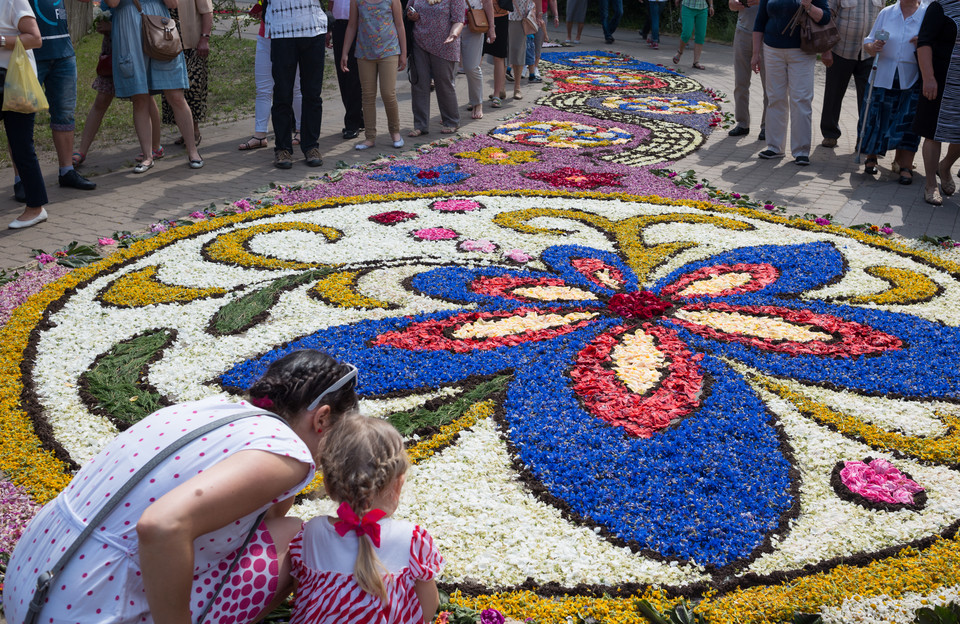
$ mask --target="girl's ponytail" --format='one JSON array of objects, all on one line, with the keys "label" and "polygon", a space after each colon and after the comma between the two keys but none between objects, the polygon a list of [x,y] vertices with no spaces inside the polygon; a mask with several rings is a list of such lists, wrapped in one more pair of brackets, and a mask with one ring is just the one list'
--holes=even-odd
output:
[{"label": "girl's ponytail", "polygon": [[[363,416],[352,416],[342,420],[325,436],[320,461],[326,490],[334,500],[347,502],[358,518],[362,519],[372,506],[372,501],[406,472],[409,463],[401,436],[391,424],[384,420]],[[354,578],[363,590],[381,599],[384,605],[389,604],[384,578],[389,572],[380,560],[370,536],[360,534],[358,553],[354,568]]]}]

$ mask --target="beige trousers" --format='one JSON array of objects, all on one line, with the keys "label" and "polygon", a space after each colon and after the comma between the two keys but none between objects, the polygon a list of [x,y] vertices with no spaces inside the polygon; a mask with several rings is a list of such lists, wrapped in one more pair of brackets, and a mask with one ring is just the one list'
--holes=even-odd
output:
[{"label": "beige trousers", "polygon": [[815,55],[808,54],[797,48],[782,49],[764,45],[763,56],[766,73],[766,91],[768,102],[765,129],[767,148],[778,153],[784,152],[788,119],[791,128],[790,139],[791,152],[794,157],[809,156],[812,138],[812,105],[814,82]]},{"label": "beige trousers", "polygon": [[398,134],[400,130],[399,110],[396,92],[396,87],[399,59],[399,55],[393,55],[382,59],[372,60],[357,58],[359,76],[361,85],[363,115],[365,130],[365,138],[370,141],[374,141],[377,135],[377,110],[376,103],[378,78],[380,95],[387,116],[388,130],[392,135]]}]

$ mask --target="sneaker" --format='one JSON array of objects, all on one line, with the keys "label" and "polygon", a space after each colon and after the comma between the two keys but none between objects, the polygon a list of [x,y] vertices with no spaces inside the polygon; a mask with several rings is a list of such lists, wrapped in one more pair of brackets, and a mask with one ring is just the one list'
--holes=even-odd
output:
[{"label": "sneaker", "polygon": [[91,190],[95,189],[97,185],[81,175],[74,169],[69,169],[64,175],[60,175],[58,181],[60,187],[67,187],[82,190]]},{"label": "sneaker", "polygon": [[615,39],[612,37],[610,37],[605,39],[605,43],[609,45],[615,43]]},{"label": "sneaker", "polygon": [[761,129],[760,133],[758,135],[757,140],[760,141],[765,141],[765,129]]},{"label": "sneaker", "polygon": [[796,157],[794,161],[796,165],[801,166],[806,166],[810,165],[810,161],[808,156],[801,155]]},{"label": "sneaker", "polygon": [[836,138],[824,137],[821,143],[823,147],[833,148],[837,146],[838,142]]},{"label": "sneaker", "polygon": [[355,129],[343,128],[341,133],[342,139],[347,140],[356,139],[359,135],[360,129]]},{"label": "sneaker", "polygon": [[532,84],[537,83],[542,83],[543,81],[541,76],[536,74],[532,75],[534,76],[530,76],[528,82]]},{"label": "sneaker", "polygon": [[323,162],[319,148],[312,148],[306,152],[305,157],[305,161],[308,166],[313,167],[317,167],[322,166]]},{"label": "sneaker", "polygon": [[650,48],[654,50],[658,50],[659,48],[659,43],[657,42],[651,42],[649,45]]},{"label": "sneaker", "polygon": [[510,82],[514,82],[514,76],[513,78],[512,70],[508,68],[506,71],[506,80]]},{"label": "sneaker", "polygon": [[762,159],[776,159],[785,157],[783,152],[776,152],[770,149],[762,150],[757,156]]},{"label": "sneaker", "polygon": [[291,169],[293,165],[292,155],[291,152],[284,149],[280,149],[275,152],[275,156],[274,167],[281,169]]},{"label": "sneaker", "polygon": [[749,132],[749,128],[747,127],[737,125],[732,129],[728,132],[728,136],[735,137],[747,135]]}]

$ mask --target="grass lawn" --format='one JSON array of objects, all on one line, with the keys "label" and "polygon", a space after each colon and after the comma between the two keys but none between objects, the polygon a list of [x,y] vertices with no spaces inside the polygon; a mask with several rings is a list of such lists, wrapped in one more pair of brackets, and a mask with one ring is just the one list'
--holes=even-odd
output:
[{"label": "grass lawn", "polygon": [[[254,106],[254,73],[255,39],[239,39],[235,36],[214,36],[211,40],[212,49],[209,61],[208,110],[206,123],[235,120],[245,115],[252,115]],[[95,78],[102,38],[99,34],[92,32],[80,40],[76,46],[78,69],[78,93],[76,114],[76,143],[78,146],[86,116],[96,96],[96,92],[90,86]],[[121,142],[136,142],[132,119],[132,104],[128,101],[115,99],[106,114],[92,149]],[[49,154],[52,158],[54,153],[48,113],[44,112],[36,115],[35,138],[38,154],[42,160]],[[0,132],[0,166],[11,166],[5,133]]]}]

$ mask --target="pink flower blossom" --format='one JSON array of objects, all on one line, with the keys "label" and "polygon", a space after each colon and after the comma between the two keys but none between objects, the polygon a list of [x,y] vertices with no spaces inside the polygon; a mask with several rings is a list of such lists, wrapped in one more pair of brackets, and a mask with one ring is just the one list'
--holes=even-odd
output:
[{"label": "pink flower blossom", "polygon": [[423,229],[412,231],[413,236],[418,239],[423,240],[436,241],[453,239],[458,238],[459,234],[451,229],[443,228],[427,228]]},{"label": "pink flower blossom", "polygon": [[739,199],[741,198],[741,194],[737,193],[732,193],[732,197],[735,199]]},{"label": "pink flower blossom", "polygon": [[204,212],[200,211],[196,211],[192,213],[189,214],[190,218],[197,219],[205,219],[207,216]]},{"label": "pink flower blossom", "polygon": [[847,461],[840,472],[841,481],[849,490],[873,502],[893,504],[914,504],[914,494],[924,491],[924,488],[903,474],[888,461],[881,459],[874,459],[868,464],[862,461]]},{"label": "pink flower blossom", "polygon": [[479,209],[481,206],[478,201],[461,199],[452,199],[450,200],[442,200],[434,202],[430,207],[435,210],[449,212],[467,212]]},{"label": "pink flower blossom", "polygon": [[150,226],[149,230],[154,233],[159,233],[164,232],[168,229],[166,225],[161,223],[155,223]]},{"label": "pink flower blossom", "polygon": [[892,228],[888,227],[882,227],[880,231],[884,234],[888,235],[892,234],[894,230]]},{"label": "pink flower blossom", "polygon": [[101,246],[107,246],[116,244],[115,240],[111,238],[99,238],[97,243]]},{"label": "pink flower blossom", "polygon": [[531,256],[522,250],[515,248],[505,252],[504,256],[508,259],[520,263],[525,263],[531,261]]},{"label": "pink flower blossom", "polygon": [[815,223],[818,225],[830,225],[831,221],[828,219],[820,217],[815,219]]},{"label": "pink flower blossom", "polygon": [[233,206],[240,212],[245,212],[249,211],[253,209],[253,205],[246,199],[242,199],[237,201],[233,202]]},{"label": "pink flower blossom", "polygon": [[459,249],[466,251],[478,251],[484,253],[491,253],[495,251],[497,247],[495,243],[487,239],[480,239],[476,240],[464,240],[459,245]]},{"label": "pink flower blossom", "polygon": [[45,253],[41,253],[34,257],[41,265],[45,265],[49,263],[55,262],[55,256]]},{"label": "pink flower blossom", "polygon": [[771,211],[775,209],[775,205],[771,203],[765,203],[762,207],[766,210]]}]

